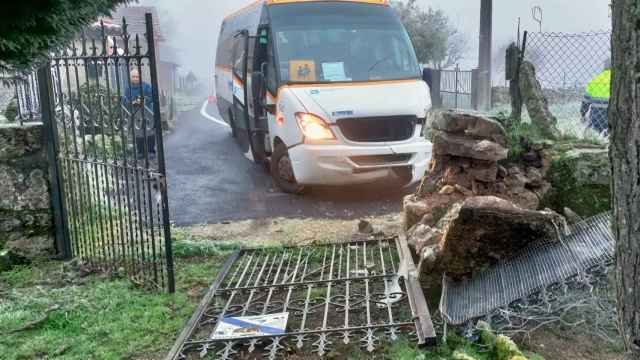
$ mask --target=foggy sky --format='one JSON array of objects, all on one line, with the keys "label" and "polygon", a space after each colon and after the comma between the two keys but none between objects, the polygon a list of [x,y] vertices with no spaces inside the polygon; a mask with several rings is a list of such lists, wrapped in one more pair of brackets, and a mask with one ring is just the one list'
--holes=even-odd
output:
[{"label": "foggy sky", "polygon": [[[159,9],[161,17],[170,16],[172,25],[170,31],[163,31],[170,46],[179,49],[183,71],[192,70],[202,79],[211,79],[214,66],[215,49],[222,19],[229,14],[254,0],[140,0],[140,5],[154,5]],[[566,32],[577,32],[603,30],[609,30],[611,26],[608,5],[610,0],[494,0],[494,51],[500,45],[515,39],[518,16],[522,19],[522,28],[526,30],[538,31],[538,24],[533,21],[531,14],[532,7],[537,4],[543,8],[543,31]],[[417,0],[420,5],[442,9],[465,35],[469,43],[469,51],[466,59],[461,63],[461,67],[472,67],[477,65],[477,56],[480,0]]]}]

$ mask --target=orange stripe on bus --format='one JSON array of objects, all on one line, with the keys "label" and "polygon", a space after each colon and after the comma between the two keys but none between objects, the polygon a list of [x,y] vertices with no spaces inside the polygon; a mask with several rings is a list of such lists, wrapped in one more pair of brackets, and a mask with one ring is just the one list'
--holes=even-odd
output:
[{"label": "orange stripe on bus", "polygon": [[270,6],[280,4],[302,3],[311,2],[327,2],[332,1],[359,3],[379,5],[389,6],[390,4],[389,0],[258,0],[250,4],[233,12],[225,17],[224,20],[228,20],[237,16],[252,9],[257,6],[265,3]]}]

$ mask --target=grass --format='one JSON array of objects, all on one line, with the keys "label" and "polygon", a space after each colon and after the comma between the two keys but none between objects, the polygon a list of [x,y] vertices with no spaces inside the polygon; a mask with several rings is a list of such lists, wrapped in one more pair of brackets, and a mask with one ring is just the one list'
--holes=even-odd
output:
[{"label": "grass", "polygon": [[[107,279],[97,274],[82,279],[66,264],[47,262],[28,267],[20,267],[0,275],[0,332],[0,353],[3,359],[61,358],[68,359],[161,359],[169,349],[185,322],[189,318],[229,252],[221,250],[206,257],[183,257],[176,260],[178,290],[174,295],[153,293],[137,288],[126,279]],[[34,321],[38,323],[33,329],[11,333],[10,332]],[[43,313],[58,306],[43,322]]]}]

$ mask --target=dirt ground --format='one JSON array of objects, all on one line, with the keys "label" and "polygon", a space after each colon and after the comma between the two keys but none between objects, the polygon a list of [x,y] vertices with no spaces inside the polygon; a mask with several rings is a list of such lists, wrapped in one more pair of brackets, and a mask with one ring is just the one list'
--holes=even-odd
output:
[{"label": "dirt ground", "polygon": [[[358,221],[348,220],[320,219],[297,219],[275,218],[223,223],[207,225],[201,225],[176,229],[181,236],[191,236],[196,239],[205,239],[219,241],[239,243],[249,247],[278,245],[299,245],[329,242],[338,242],[351,240],[358,230]],[[370,222],[376,232],[383,232],[387,234],[396,234],[400,232],[402,227],[402,216],[400,213],[362,219]]]},{"label": "dirt ground", "polygon": [[604,344],[602,340],[596,339],[586,335],[577,333],[557,334],[557,331],[550,331],[540,330],[532,334],[531,338],[523,343],[524,347],[541,355],[547,360],[623,360],[623,356],[615,349]]}]

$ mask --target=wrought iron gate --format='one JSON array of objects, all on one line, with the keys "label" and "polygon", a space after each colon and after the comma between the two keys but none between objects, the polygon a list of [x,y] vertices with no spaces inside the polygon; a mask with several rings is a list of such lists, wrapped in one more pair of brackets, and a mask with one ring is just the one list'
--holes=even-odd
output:
[{"label": "wrought iron gate", "polygon": [[[178,339],[166,359],[171,360],[202,358],[210,359],[257,358],[278,359],[295,347],[299,354],[325,356],[338,345],[355,343],[371,353],[380,347],[383,339],[394,341],[403,333],[412,333],[420,344],[434,344],[435,333],[425,298],[417,279],[417,271],[404,238],[389,238],[376,240],[291,248],[242,250],[232,255]],[[231,335],[218,336],[221,323],[246,323],[246,316],[272,317],[281,316],[288,318],[285,331],[268,331],[260,335],[236,331]]]},{"label": "wrought iron gate", "polygon": [[47,66],[39,71],[42,117],[49,130],[53,180],[53,196],[60,250],[65,256],[79,258],[92,268],[127,276],[144,287],[165,289],[172,293],[175,287],[174,280],[161,122],[154,36],[151,14],[146,14],[146,34],[130,34],[125,19],[121,26],[95,26],[64,48],[51,55]]}]

